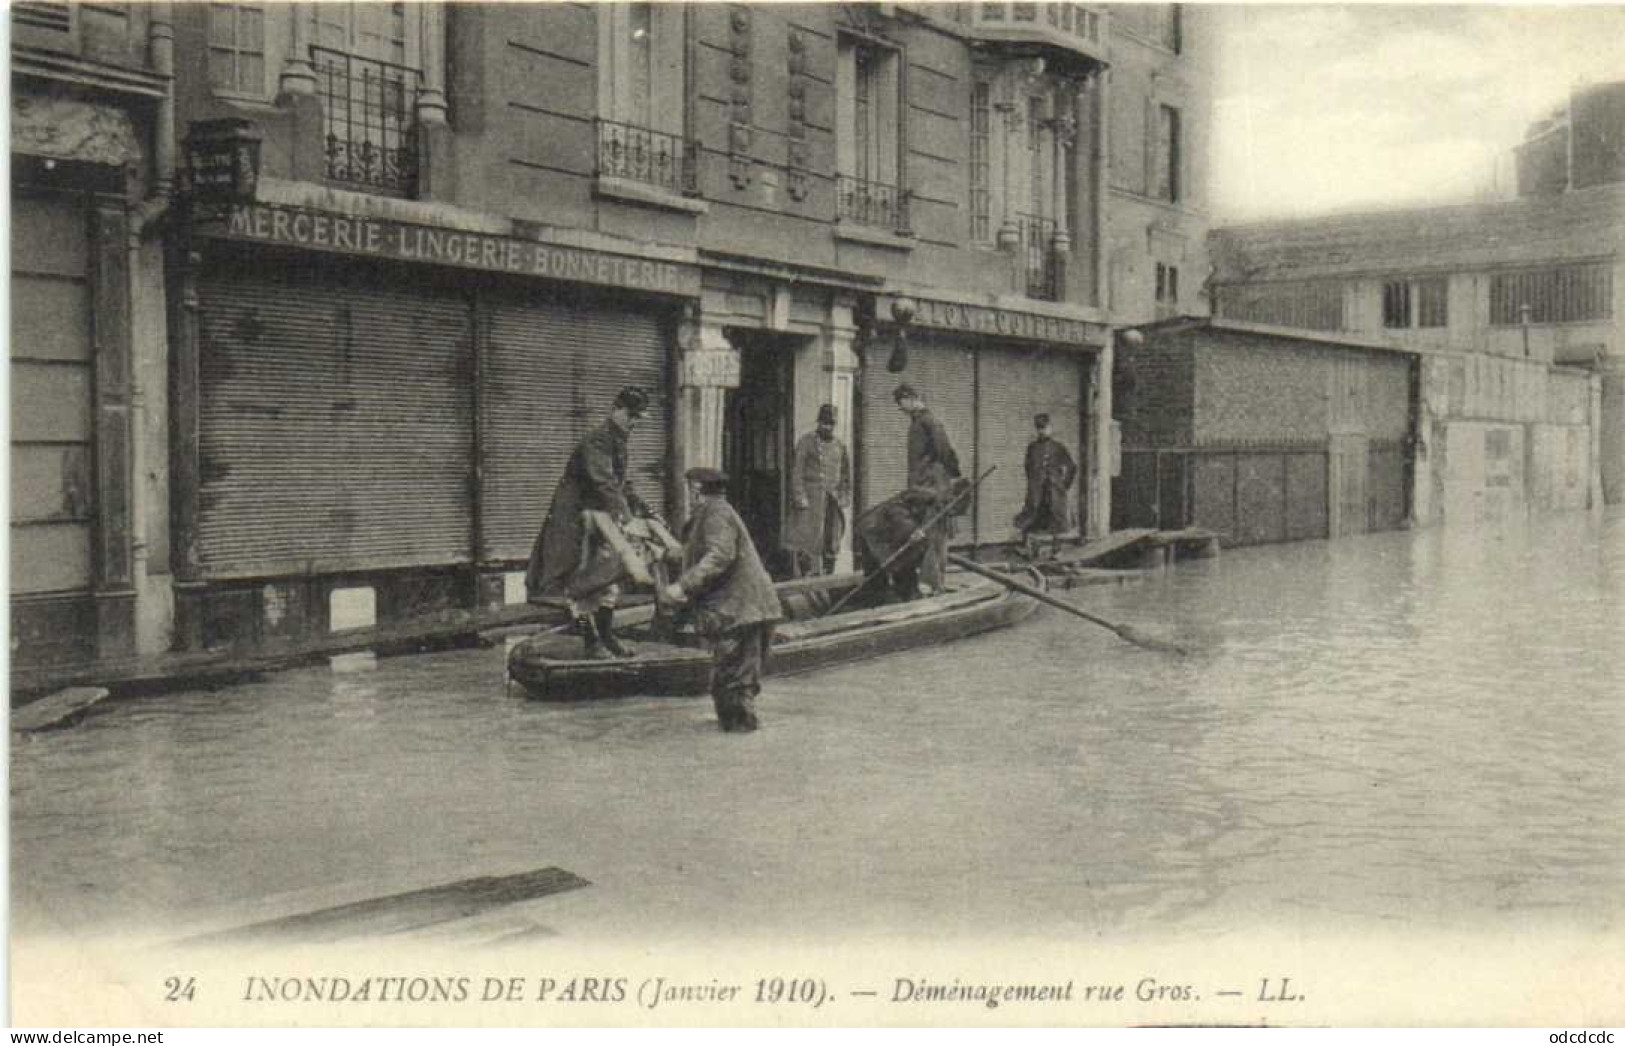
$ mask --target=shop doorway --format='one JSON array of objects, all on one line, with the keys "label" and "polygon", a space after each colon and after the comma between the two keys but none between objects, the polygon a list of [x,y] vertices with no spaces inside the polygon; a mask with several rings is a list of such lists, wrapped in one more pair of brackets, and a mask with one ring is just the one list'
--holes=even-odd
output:
[{"label": "shop doorway", "polygon": [[797,339],[762,332],[730,330],[730,340],[738,349],[741,361],[740,385],[727,391],[723,443],[723,468],[729,477],[729,497],[745,523],[765,565],[776,578],[788,576],[789,561],[780,544],[786,514],[790,456],[792,448],[793,368]]}]

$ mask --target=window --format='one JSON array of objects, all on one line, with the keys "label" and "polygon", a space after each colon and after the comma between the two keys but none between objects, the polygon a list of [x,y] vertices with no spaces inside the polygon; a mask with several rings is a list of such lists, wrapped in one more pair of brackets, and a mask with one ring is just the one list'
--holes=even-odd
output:
[{"label": "window", "polygon": [[268,93],[265,35],[265,12],[262,4],[220,4],[210,4],[208,15],[208,73],[211,86],[220,91],[263,97]]},{"label": "window", "polygon": [[604,177],[643,183],[676,195],[698,194],[697,149],[686,139],[686,61],[685,4],[618,3],[597,5],[600,16],[600,118],[598,122],[598,174]]},{"label": "window", "polygon": [[837,84],[837,205],[838,217],[903,232],[908,228],[908,194],[900,189],[900,55],[896,50],[869,40],[843,35],[838,46]]},{"label": "window", "polygon": [[1157,109],[1158,126],[1156,134],[1152,193],[1156,198],[1176,203],[1181,197],[1180,171],[1181,161],[1181,123],[1179,110],[1169,105],[1159,105]]},{"label": "window", "polygon": [[1179,273],[1178,267],[1160,262],[1157,262],[1155,272],[1156,283],[1155,290],[1155,299],[1158,303],[1177,305],[1179,293],[1178,287]]},{"label": "window", "polygon": [[684,129],[686,44],[684,39],[683,4],[617,3],[603,5],[601,48],[601,96],[605,101],[600,116],[627,126],[680,135]]},{"label": "window", "polygon": [[1383,327],[1388,328],[1409,328],[1411,324],[1411,284],[1406,280],[1385,282],[1383,289]]},{"label": "window", "polygon": [[1448,282],[1445,277],[1414,280],[1399,279],[1386,281],[1383,286],[1383,327],[1389,329],[1430,328],[1446,327],[1448,323]]},{"label": "window", "polygon": [[311,57],[323,114],[327,179],[365,191],[411,196],[416,191],[418,168],[416,128],[418,94],[422,84],[420,34],[408,31],[407,7],[404,3],[335,2],[311,4],[306,12]]},{"label": "window", "polygon": [[334,0],[309,5],[310,41],[313,45],[359,57],[417,69],[418,56],[415,38],[410,38],[407,29],[406,5],[402,3],[379,3],[368,0]]},{"label": "window", "polygon": [[1113,5],[1112,11],[1116,24],[1130,32],[1177,53],[1182,50],[1182,17],[1179,4],[1143,3]]},{"label": "window", "polygon": [[970,191],[971,240],[980,243],[990,242],[992,237],[991,221],[990,140],[991,114],[991,85],[986,81],[976,81],[972,87],[970,130],[970,165],[969,169]]},{"label": "window", "polygon": [[1442,328],[1448,326],[1448,280],[1442,277],[1416,281],[1417,314],[1417,327],[1422,328]]},{"label": "window", "polygon": [[1499,326],[1515,326],[1525,322],[1543,324],[1592,321],[1606,319],[1612,315],[1613,282],[1611,269],[1604,263],[1588,263],[1493,275],[1490,287],[1491,324]]},{"label": "window", "polygon": [[838,89],[841,97],[841,119],[838,131],[838,162],[841,173],[865,181],[887,185],[896,185],[898,150],[898,86],[896,53],[886,48],[842,38]]}]

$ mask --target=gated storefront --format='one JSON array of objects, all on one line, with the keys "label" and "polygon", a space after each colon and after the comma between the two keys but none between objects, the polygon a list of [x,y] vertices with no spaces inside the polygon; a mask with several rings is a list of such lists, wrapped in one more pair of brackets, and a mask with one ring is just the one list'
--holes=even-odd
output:
[{"label": "gated storefront", "polygon": [[891,393],[904,381],[924,392],[928,407],[948,431],[966,477],[974,477],[998,467],[981,485],[956,524],[955,543],[984,545],[1008,542],[1019,537],[1012,522],[1026,499],[1025,452],[1034,435],[1034,414],[1050,413],[1055,438],[1064,444],[1081,469],[1070,493],[1081,528],[1086,441],[1085,376],[1090,356],[1069,347],[939,336],[911,340],[908,367],[902,374],[890,373],[884,365],[891,346],[884,346],[865,361],[862,383],[862,434],[858,464],[863,506],[875,505],[906,486],[906,447],[909,419],[897,407]]},{"label": "gated storefront", "polygon": [[[408,263],[399,255],[363,258],[348,250],[316,256],[283,243],[253,244],[229,237],[202,242],[205,262],[191,278],[196,300],[195,439],[190,483],[181,478],[177,520],[187,554],[177,592],[177,614],[189,645],[211,647],[296,642],[346,627],[385,626],[523,601],[520,574],[569,456],[582,435],[605,420],[617,389],[632,383],[648,390],[652,407],[629,441],[632,481],[649,505],[664,507],[671,477],[670,352],[679,300],[674,296],[513,274],[511,239],[463,235],[462,268]],[[371,242],[394,235],[420,252],[429,249],[413,227],[386,224]],[[522,269],[553,275],[544,249]],[[509,271],[465,271],[479,257]],[[599,257],[589,273],[617,272]],[[368,242],[352,223],[348,244]]]},{"label": "gated storefront", "polygon": [[1344,483],[1332,487],[1333,457],[1329,444],[1284,446],[1214,446],[1124,450],[1121,474],[1114,499],[1114,527],[1172,529],[1196,527],[1216,532],[1228,546],[1330,537],[1334,512],[1343,534],[1402,528],[1408,516],[1405,445],[1398,441],[1366,441],[1362,457],[1354,458],[1359,474],[1343,471]]},{"label": "gated storefront", "polygon": [[1406,354],[1219,329],[1216,321],[1153,328],[1143,350],[1118,355],[1117,410],[1125,431],[1121,470],[1113,489],[1113,528],[1197,528],[1215,531],[1228,546],[1340,536],[1403,527],[1411,516],[1412,358]]}]

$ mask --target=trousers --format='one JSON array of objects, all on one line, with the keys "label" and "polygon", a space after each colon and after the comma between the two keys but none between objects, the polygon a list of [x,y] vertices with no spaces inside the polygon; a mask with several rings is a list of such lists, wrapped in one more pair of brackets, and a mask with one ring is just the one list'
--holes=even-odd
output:
[{"label": "trousers", "polygon": [[726,731],[756,729],[758,722],[754,708],[754,699],[760,692],[760,677],[768,655],[772,627],[771,623],[756,623],[727,630],[712,639],[714,663],[712,695],[719,725]]}]

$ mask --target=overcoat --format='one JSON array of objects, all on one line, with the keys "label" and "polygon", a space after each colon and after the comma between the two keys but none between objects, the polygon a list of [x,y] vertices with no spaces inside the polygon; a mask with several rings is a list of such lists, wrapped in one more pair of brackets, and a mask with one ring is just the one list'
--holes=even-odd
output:
[{"label": "overcoat", "polygon": [[689,523],[684,540],[683,572],[675,582],[693,602],[696,623],[703,634],[714,637],[745,625],[780,621],[784,616],[771,577],[765,569],[744,524],[734,508],[723,498],[701,498]]},{"label": "overcoat", "polygon": [[636,497],[627,478],[627,433],[612,421],[608,420],[587,434],[576,447],[555,490],[547,518],[536,539],[527,569],[527,594],[532,595],[581,595],[570,591],[572,579],[584,561],[582,510],[604,511],[617,519],[624,519]]},{"label": "overcoat", "polygon": [[1014,520],[1015,527],[1024,532],[1063,533],[1072,529],[1074,524],[1071,500],[1068,493],[1077,473],[1077,467],[1064,445],[1050,438],[1038,437],[1027,448],[1025,463],[1027,490],[1024,506]]},{"label": "overcoat", "polygon": [[913,414],[907,439],[908,487],[935,490],[940,496],[949,492],[952,480],[961,476],[959,460],[945,429],[928,409],[923,408]]},{"label": "overcoat", "polygon": [[[792,458],[791,481],[792,503],[782,542],[786,549],[821,555],[827,548],[839,545],[845,526],[845,507],[850,504],[852,492],[852,474],[848,449],[838,438],[823,440],[816,431],[805,435],[797,442]],[[825,534],[826,518],[831,517],[838,530],[830,536]],[[829,514],[826,503],[832,497],[839,510]]]}]

